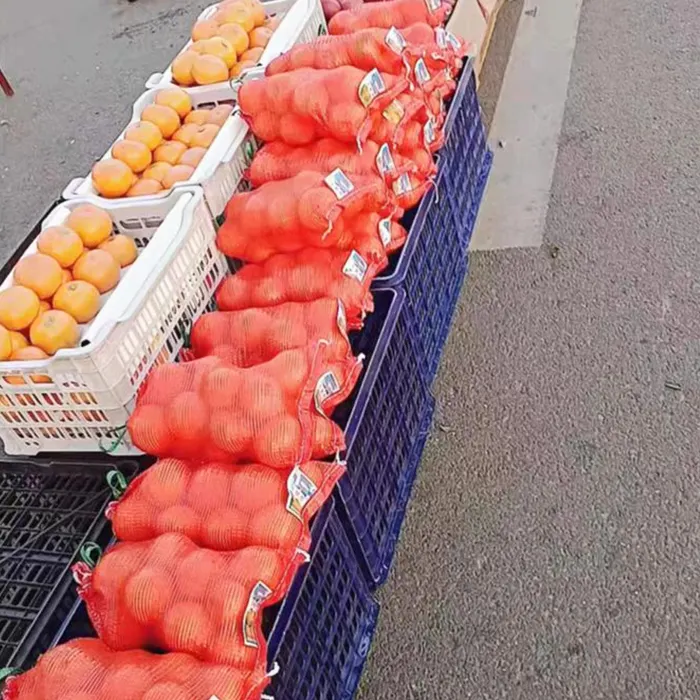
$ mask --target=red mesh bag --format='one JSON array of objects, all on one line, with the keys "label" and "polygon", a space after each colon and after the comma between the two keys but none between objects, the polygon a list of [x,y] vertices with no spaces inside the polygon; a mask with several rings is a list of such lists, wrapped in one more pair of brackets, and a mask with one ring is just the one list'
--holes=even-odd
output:
[{"label": "red mesh bag", "polygon": [[363,0],[321,0],[321,4],[326,20],[328,20],[340,11],[354,8],[362,4]]},{"label": "red mesh bag", "polygon": [[40,657],[35,667],[22,675],[8,678],[2,700],[208,700],[214,696],[221,700],[257,700],[268,681],[265,673],[258,670],[252,673],[235,669],[230,666],[203,662],[183,653],[160,655],[141,650],[127,651],[113,651],[97,638],[73,640],[50,650]]},{"label": "red mesh bag", "polygon": [[258,308],[272,306],[285,302],[308,302],[331,295],[340,299],[345,307],[349,329],[361,329],[363,317],[374,309],[370,286],[377,270],[377,264],[367,260],[358,252],[332,249],[305,249],[297,253],[276,255],[259,265],[246,265],[235,274],[224,279],[216,294],[217,305],[221,310],[230,311],[254,307]]},{"label": "red mesh bag", "polygon": [[326,359],[327,343],[322,341],[312,346],[285,351],[266,363],[248,368],[237,368],[218,358],[208,357],[189,362],[158,366],[150,373],[139,392],[135,409],[128,422],[128,428],[134,444],[149,455],[201,461],[255,462],[282,469],[316,458],[322,458],[341,449],[344,442],[341,430],[326,417],[352,390],[361,370],[361,361],[351,357],[334,361]]},{"label": "red mesh bag", "polygon": [[328,174],[338,168],[348,175],[396,176],[415,169],[412,163],[398,153],[388,144],[380,144],[370,140],[365,143],[360,153],[354,145],[328,138],[324,138],[306,146],[296,147],[277,141],[266,144],[257,152],[249,169],[248,178],[253,187],[257,188],[268,182],[292,178],[299,173],[306,171]]},{"label": "red mesh bag", "polygon": [[361,145],[371,134],[371,118],[373,113],[380,112],[397,96],[409,87],[407,78],[381,73],[375,69],[367,73],[350,65],[328,70],[301,69],[248,82],[240,88],[238,99],[241,110],[256,136],[265,141],[281,140],[290,145],[305,145],[324,137],[331,137],[341,141]]},{"label": "red mesh bag", "polygon": [[226,220],[217,233],[217,246],[227,256],[248,262],[261,262],[278,253],[289,253],[309,247],[329,247],[333,245],[333,236],[341,236],[354,217],[364,212],[390,212],[394,207],[393,199],[383,180],[379,176],[347,175],[339,169],[328,175],[316,172],[303,172],[290,179],[270,182],[253,191],[235,194],[226,206]]},{"label": "red mesh bag", "polygon": [[424,122],[428,120],[429,116],[425,99],[423,93],[414,89],[410,94],[404,93],[397,98],[384,110],[380,113],[375,113],[372,117],[372,125],[371,129],[372,139],[377,143],[389,143],[396,146],[405,140],[407,131],[415,121]]},{"label": "red mesh bag", "polygon": [[233,551],[250,546],[258,546],[285,551],[308,550],[311,543],[308,525],[313,516],[328,498],[335,484],[345,471],[341,462],[309,462],[287,470],[277,470],[260,465],[195,464],[179,460],[165,459],[158,462],[131,482],[119,500],[110,504],[107,513],[116,536],[120,541],[135,542],[149,540],[168,533],[183,534],[201,547],[221,551]]},{"label": "red mesh bag", "polygon": [[445,19],[450,9],[449,5],[438,0],[390,0],[392,1],[367,4],[352,10],[341,11],[333,17],[328,26],[330,35],[347,34],[368,28],[389,28],[394,27],[402,29],[416,23],[426,23],[433,27],[441,25]]},{"label": "red mesh bag", "polygon": [[433,185],[433,180],[420,178],[410,174],[406,174],[397,179],[393,184],[394,192],[402,209],[409,210],[416,206],[420,201],[423,196]]},{"label": "red mesh bag", "polygon": [[73,567],[79,594],[85,603],[89,617],[100,639],[110,648],[119,651],[148,647],[156,650],[188,653],[201,661],[224,664],[258,674],[266,665],[266,644],[261,627],[261,610],[280,600],[286,593],[297,570],[306,557],[305,553],[250,547],[232,552],[219,552],[199,547],[182,534],[166,534],[146,542],[120,542],[106,552],[93,571],[81,562]]},{"label": "red mesh bag", "polygon": [[347,335],[345,310],[340,299],[324,298],[307,303],[286,303],[271,307],[243,309],[237,311],[223,312],[219,311],[205,314],[194,324],[190,339],[192,352],[195,358],[216,355],[239,367],[249,367],[267,362],[283,351],[306,346],[324,338],[330,343],[327,357],[334,360],[340,360],[352,354]]},{"label": "red mesh bag", "polygon": [[453,75],[457,73],[461,67],[463,58],[468,54],[468,48],[467,43],[459,39],[453,34],[442,27],[432,27],[422,21],[402,29],[401,32],[407,44],[407,54],[415,60],[421,57],[425,60],[427,66],[431,72],[437,72],[446,69]]}]

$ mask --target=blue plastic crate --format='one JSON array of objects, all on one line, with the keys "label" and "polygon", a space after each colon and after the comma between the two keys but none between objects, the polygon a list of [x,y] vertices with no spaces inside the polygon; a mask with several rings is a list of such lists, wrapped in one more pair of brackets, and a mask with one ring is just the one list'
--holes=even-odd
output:
[{"label": "blue plastic crate", "polygon": [[399,288],[375,291],[375,312],[366,319],[364,330],[351,338],[355,353],[364,353],[366,357],[364,374],[348,401],[336,410],[333,418],[345,429],[347,445],[347,473],[339,483],[336,496],[342,507],[342,514],[355,539],[356,550],[365,567],[372,586],[380,585],[387,577],[424,444],[430,428],[434,403],[419,366],[420,358],[415,329],[411,324],[405,292]]},{"label": "blue plastic crate", "polygon": [[[370,646],[380,608],[371,593],[348,536],[331,499],[313,521],[311,561],[299,571],[284,601],[279,605],[265,611],[265,626],[268,630],[268,666],[272,668],[276,662],[280,669],[265,692],[278,700],[351,700],[355,693]],[[77,600],[53,641],[51,647],[79,637],[95,636],[83,604]]]}]

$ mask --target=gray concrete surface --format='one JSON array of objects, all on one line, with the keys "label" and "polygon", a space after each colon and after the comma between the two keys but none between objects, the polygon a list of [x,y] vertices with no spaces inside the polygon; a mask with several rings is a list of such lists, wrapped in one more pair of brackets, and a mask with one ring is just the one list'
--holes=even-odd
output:
[{"label": "gray concrete surface", "polygon": [[[380,596],[384,609],[360,694],[361,700],[457,698],[525,700],[694,700],[700,696],[699,658],[700,618],[698,427],[700,316],[698,312],[700,147],[697,3],[585,1],[543,249],[475,254],[437,386],[439,413],[415,491],[392,575]],[[166,64],[197,11],[186,0],[33,0],[2,0],[0,62],[18,90],[15,100],[0,100],[0,253],[5,257],[61,187],[73,176],[84,173],[117,133],[148,74]]]}]

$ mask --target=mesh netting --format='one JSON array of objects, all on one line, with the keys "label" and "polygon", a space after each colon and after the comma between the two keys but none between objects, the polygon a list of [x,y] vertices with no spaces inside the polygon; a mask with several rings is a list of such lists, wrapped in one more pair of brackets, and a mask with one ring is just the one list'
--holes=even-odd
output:
[{"label": "mesh netting", "polygon": [[388,28],[395,27],[400,30],[416,23],[426,23],[433,27],[442,24],[450,9],[448,4],[430,0],[389,0],[391,1],[366,4],[354,9],[341,11],[332,18],[328,25],[329,33],[333,35],[353,33],[366,28]]}]

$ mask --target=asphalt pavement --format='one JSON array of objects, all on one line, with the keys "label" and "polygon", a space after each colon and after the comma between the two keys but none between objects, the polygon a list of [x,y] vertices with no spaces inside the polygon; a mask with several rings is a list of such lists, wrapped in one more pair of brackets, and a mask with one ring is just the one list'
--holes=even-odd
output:
[{"label": "asphalt pavement", "polygon": [[[438,410],[389,582],[381,592],[382,614],[360,693],[361,700],[457,698],[525,700],[694,700],[700,697],[699,411],[700,173],[700,24],[697,3],[585,0],[583,8],[543,247],[474,254],[437,384]],[[0,97],[0,259],[8,255],[71,177],[86,173],[123,125],[150,72],[163,67],[181,44],[197,11],[187,0],[33,0],[3,0],[0,28],[0,63],[17,90],[12,101]]]}]

